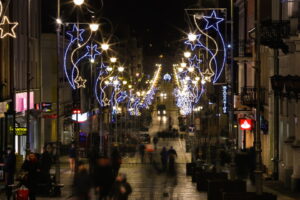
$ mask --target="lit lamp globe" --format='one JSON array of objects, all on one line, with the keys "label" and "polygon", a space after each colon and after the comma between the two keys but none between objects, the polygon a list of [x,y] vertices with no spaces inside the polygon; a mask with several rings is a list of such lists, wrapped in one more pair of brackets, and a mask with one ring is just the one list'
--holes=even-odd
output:
[{"label": "lit lamp globe", "polygon": [[89,25],[90,28],[92,32],[94,32],[98,30],[99,26],[99,24],[93,23]]},{"label": "lit lamp globe", "polygon": [[180,66],[183,68],[184,68],[188,65],[184,62],[183,62],[179,64],[181,65]]},{"label": "lit lamp globe", "polygon": [[189,58],[191,56],[191,52],[187,51],[185,53],[184,51],[184,56],[185,58]]},{"label": "lit lamp globe", "polygon": [[198,38],[197,37],[194,33],[189,33],[188,36],[188,40],[190,41],[194,41]]},{"label": "lit lamp globe", "polygon": [[84,0],[73,0],[74,4],[78,6],[81,6],[84,2]]},{"label": "lit lamp globe", "polygon": [[101,49],[105,51],[109,49],[109,45],[105,43],[104,43],[102,44],[101,45]]},{"label": "lit lamp globe", "polygon": [[189,72],[193,72],[194,70],[194,68],[193,67],[189,67],[188,70]]},{"label": "lit lamp globe", "polygon": [[125,71],[124,70],[124,67],[120,66],[122,67],[118,67],[118,71],[121,72]]},{"label": "lit lamp globe", "polygon": [[115,63],[117,60],[117,58],[115,57],[111,57],[110,60],[110,62]]}]

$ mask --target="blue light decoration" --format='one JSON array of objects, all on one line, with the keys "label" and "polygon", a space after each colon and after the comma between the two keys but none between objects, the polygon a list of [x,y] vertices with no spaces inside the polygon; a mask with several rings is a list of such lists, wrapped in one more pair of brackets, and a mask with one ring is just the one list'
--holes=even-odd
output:
[{"label": "blue light decoration", "polygon": [[222,109],[224,114],[228,113],[228,105],[227,90],[228,90],[227,86],[222,86],[222,97],[223,97],[222,99],[223,103],[223,107]]},{"label": "blue light decoration", "polygon": [[[105,101],[106,98],[104,97],[105,95],[105,90],[106,86],[104,85],[104,81],[102,77],[107,76],[108,74],[107,67],[102,61],[101,64],[99,72],[95,82],[94,89],[94,94],[96,98],[96,99],[101,107],[103,107],[109,105],[109,102]],[[99,89],[100,87],[100,91]]]},{"label": "blue light decoration", "polygon": [[140,114],[141,116],[140,107],[141,98],[134,94],[132,90],[130,90],[129,96],[127,104],[127,108],[129,115],[134,116],[140,116]]},{"label": "blue light decoration", "polygon": [[[98,49],[98,45],[96,44],[87,45],[91,38],[92,34],[91,30],[88,35],[87,39],[84,39],[84,35],[86,31],[84,29],[80,29],[76,24],[73,24],[72,29],[72,30],[66,32],[66,36],[67,35],[69,39],[69,43],[68,43],[66,48],[64,54],[63,66],[65,75],[72,89],[85,88],[85,83],[88,81],[80,75],[79,65],[85,58],[93,59],[102,54],[96,49]],[[81,50],[85,48],[86,52],[83,50]]]},{"label": "blue light decoration", "polygon": [[[179,107],[181,116],[182,115],[186,115],[190,114],[193,110],[193,106],[197,104],[200,100],[205,90],[205,86],[203,84],[199,84],[200,80],[200,69],[198,66],[201,62],[202,61],[195,56],[188,61],[190,61],[190,65],[189,67],[182,70],[178,70],[178,68],[174,66],[174,68],[175,82],[177,86],[174,91],[174,94],[176,99],[176,103],[177,107]],[[191,68],[191,66],[193,70],[188,70],[188,68]],[[199,68],[199,70],[194,70],[195,67],[195,69]]]},{"label": "blue light decoration", "polygon": [[96,99],[101,107],[105,107],[109,106],[111,108],[111,112],[113,116],[117,115],[120,111],[119,110],[119,104],[123,102],[125,102],[128,97],[127,91],[122,87],[122,83],[119,76],[115,72],[114,68],[107,66],[103,63],[101,63],[100,69],[98,75],[98,76],[95,82],[94,92]]},{"label": "blue light decoration", "polygon": [[[191,50],[194,55],[198,55],[201,50],[203,55],[209,54],[207,58],[206,57],[207,66],[203,65],[201,70],[198,69],[201,75],[201,78],[207,82],[211,82],[215,83],[218,81],[224,70],[227,54],[227,48],[225,44],[223,35],[220,31],[220,25],[224,22],[224,18],[218,16],[216,10],[212,10],[209,15],[204,15],[194,14],[193,17],[194,23],[199,33],[197,36],[195,41],[185,41],[185,43]],[[197,59],[201,59],[198,56]]]},{"label": "blue light decoration", "polygon": [[169,75],[168,73],[164,75],[163,80],[167,81],[171,81],[172,78],[170,74]]}]

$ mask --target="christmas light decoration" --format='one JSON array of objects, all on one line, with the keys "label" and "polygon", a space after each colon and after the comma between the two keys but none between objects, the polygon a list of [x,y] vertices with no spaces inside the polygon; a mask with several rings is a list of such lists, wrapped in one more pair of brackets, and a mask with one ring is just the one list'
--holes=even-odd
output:
[{"label": "christmas light decoration", "polygon": [[[205,72],[204,76],[206,80],[206,81],[210,82],[211,78],[213,78],[212,83],[216,83],[220,77],[224,69],[225,64],[227,55],[225,41],[224,43],[224,38],[219,29],[219,25],[224,21],[224,18],[218,17],[215,10],[213,10],[209,16],[197,15],[193,15],[195,25],[199,32],[200,32],[200,36],[195,40],[195,45],[190,47],[195,49],[196,47],[203,48],[209,53],[211,57],[210,58],[208,68]],[[206,38],[214,44],[214,46],[212,47],[207,47],[200,42],[201,37],[205,37]],[[205,28],[203,29],[198,25],[202,23],[203,19],[205,23]],[[221,61],[219,64],[218,60],[220,59],[216,59],[219,54],[221,57]],[[217,36],[213,37],[210,35],[215,35],[217,32]],[[191,41],[186,43],[192,45]],[[220,41],[220,46],[219,44],[217,41]],[[200,19],[200,22],[196,21]]]},{"label": "christmas light decoration", "polygon": [[2,17],[0,25],[0,38],[2,39],[8,37],[16,38],[15,28],[18,26],[18,22],[10,22],[10,21],[7,16],[3,15],[3,5],[1,0],[0,1],[0,16]]},{"label": "christmas light decoration", "polygon": [[[83,78],[80,74],[79,66],[80,62],[87,58],[88,59],[89,59],[91,63],[95,63],[96,57],[101,55],[101,53],[102,52],[98,51],[98,45],[96,44],[87,45],[90,41],[92,34],[93,31],[91,29],[89,32],[87,39],[84,40],[83,35],[84,35],[86,31],[84,29],[80,29],[76,24],[73,24],[72,29],[72,30],[66,32],[66,34],[69,38],[69,42],[65,50],[63,64],[64,72],[68,81],[70,85],[73,89],[80,88],[85,88],[85,84],[87,80]],[[85,54],[82,49],[86,50]]]}]

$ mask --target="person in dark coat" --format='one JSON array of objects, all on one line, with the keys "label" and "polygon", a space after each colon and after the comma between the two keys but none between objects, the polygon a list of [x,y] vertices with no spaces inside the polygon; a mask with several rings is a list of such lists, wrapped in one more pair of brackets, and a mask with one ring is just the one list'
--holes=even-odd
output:
[{"label": "person in dark coat", "polygon": [[175,168],[175,160],[177,157],[177,153],[175,149],[174,150],[173,146],[171,146],[168,152],[169,164],[169,168],[170,172],[174,172]]},{"label": "person in dark coat", "polygon": [[110,160],[106,157],[101,157],[100,159],[99,157],[93,176],[94,181],[94,185],[96,189],[99,193],[100,200],[103,199],[107,198],[111,190],[114,180],[114,176],[113,171]]},{"label": "person in dark coat", "polygon": [[75,174],[73,184],[73,196],[76,197],[76,200],[88,200],[91,198],[92,180],[90,175],[89,175],[87,167],[85,166],[83,162],[78,162],[78,172]]},{"label": "person in dark coat", "polygon": [[121,164],[122,160],[119,150],[116,148],[114,148],[111,155],[111,162],[113,170],[114,175],[114,179],[115,179],[119,171]]},{"label": "person in dark coat", "polygon": [[141,159],[142,164],[144,161],[145,150],[146,148],[144,144],[140,144],[139,147],[139,151]]},{"label": "person in dark coat", "polygon": [[153,139],[153,142],[155,150],[157,149],[157,144],[159,140],[157,136],[156,135]]},{"label": "person in dark coat", "polygon": [[162,167],[162,168],[164,172],[167,168],[168,160],[168,152],[166,148],[167,147],[163,147],[162,151],[160,152]]},{"label": "person in dark coat", "polygon": [[8,200],[9,200],[12,194],[11,188],[8,186],[14,184],[14,178],[16,167],[16,156],[14,151],[10,148],[8,148],[7,151],[7,155],[4,160],[4,170],[5,176],[6,194]]},{"label": "person in dark coat", "polygon": [[44,183],[48,183],[48,185],[50,180],[51,182],[50,174],[50,170],[52,165],[53,159],[52,161],[52,156],[48,150],[47,146],[46,148],[45,146],[43,149],[43,152],[40,158],[41,177],[41,181]]},{"label": "person in dark coat", "polygon": [[127,174],[119,174],[117,177],[115,182],[112,188],[111,199],[114,200],[128,200],[128,196],[132,193],[132,189],[131,185],[127,182],[126,175]]},{"label": "person in dark coat", "polygon": [[27,157],[21,168],[26,172],[27,172],[27,176],[26,177],[24,181],[23,179],[23,183],[29,190],[29,199],[31,200],[35,200],[36,198],[36,191],[38,178],[39,176],[40,168],[38,160],[35,154],[34,153],[30,153]]}]

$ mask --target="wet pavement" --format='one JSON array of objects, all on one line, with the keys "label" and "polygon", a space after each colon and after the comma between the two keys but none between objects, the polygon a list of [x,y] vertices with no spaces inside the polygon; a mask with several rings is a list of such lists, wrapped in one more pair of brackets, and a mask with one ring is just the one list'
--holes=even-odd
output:
[{"label": "wet pavement", "polygon": [[[207,200],[207,193],[196,191],[196,184],[191,182],[191,177],[186,175],[185,167],[187,162],[190,162],[191,155],[185,152],[185,140],[177,138],[169,139],[159,139],[157,150],[153,152],[153,161],[152,164],[146,154],[143,164],[138,153],[125,157],[122,164],[120,171],[127,174],[128,181],[131,185],[133,189],[133,193],[130,195],[129,200],[195,200],[193,199],[202,200]],[[73,175],[68,168],[67,157],[62,157],[61,182],[65,185],[62,191],[62,197],[37,197],[37,200],[50,200],[54,199],[59,200],[71,199],[71,186],[73,178]],[[178,156],[176,163],[176,174],[161,171],[160,157],[159,153],[163,146],[169,148],[172,146],[176,149]],[[158,117],[155,111],[153,115],[153,123],[149,130],[150,135],[153,137],[157,132],[168,128],[168,120],[170,115],[172,117],[173,127],[177,126],[177,111],[169,111],[169,115],[166,119],[158,118]],[[271,192],[278,195],[278,200],[291,200],[296,199],[287,197],[265,187],[265,191]],[[252,191],[254,187],[248,187],[248,191]],[[0,196],[2,200],[3,196]]]},{"label": "wet pavement", "polygon": [[161,168],[159,152],[160,151],[154,152],[154,163],[150,163],[149,159],[146,156],[145,163],[140,163],[140,157],[137,155],[132,158],[125,159],[120,171],[127,174],[129,183],[133,186],[133,192],[129,199],[135,200],[146,199],[144,200],[169,199],[180,200],[187,199],[191,200],[195,199],[206,200],[208,196],[203,192],[201,193],[196,190],[196,185],[191,181],[191,177],[186,176],[185,168],[186,166],[185,164],[188,159],[188,155],[186,155],[185,151],[184,146],[181,140],[177,139],[168,139],[159,141],[158,150],[160,150],[162,146],[174,146],[177,152],[178,156],[176,167],[176,174],[171,174],[167,172],[162,172]]}]

